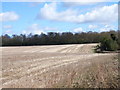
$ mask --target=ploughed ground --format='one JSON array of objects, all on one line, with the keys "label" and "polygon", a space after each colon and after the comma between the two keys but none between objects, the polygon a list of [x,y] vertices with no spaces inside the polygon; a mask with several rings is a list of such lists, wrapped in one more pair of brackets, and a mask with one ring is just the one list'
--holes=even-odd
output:
[{"label": "ploughed ground", "polygon": [[[104,74],[109,71],[109,74],[114,73],[115,73],[115,77],[117,77],[118,71],[118,62],[117,53],[94,53],[94,47],[98,44],[73,44],[69,45],[59,45],[39,46],[29,46],[5,47],[1,47],[2,55],[2,77],[0,81],[2,81],[2,88],[42,88],[71,87],[71,88],[75,87],[79,88],[80,87],[108,87],[109,85],[105,83],[107,82],[105,78],[108,77],[108,73],[106,77]],[[116,80],[114,85],[111,86],[116,87],[117,87],[117,82]],[[106,69],[111,67],[110,71]],[[95,74],[91,76],[89,75],[91,75],[90,73]],[[100,85],[100,83],[101,82],[104,84]],[[93,78],[91,80],[90,76],[91,77]],[[89,81],[84,81],[87,80]]]}]

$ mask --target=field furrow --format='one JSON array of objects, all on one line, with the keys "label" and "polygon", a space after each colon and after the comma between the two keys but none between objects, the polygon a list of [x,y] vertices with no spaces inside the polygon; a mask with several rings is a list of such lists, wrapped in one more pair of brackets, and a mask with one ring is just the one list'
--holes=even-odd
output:
[{"label": "field furrow", "polygon": [[[109,56],[110,54],[103,54],[94,53],[93,48],[98,44],[81,44],[79,45],[64,45],[40,46],[36,46],[18,47],[3,47],[2,50],[2,77],[0,80],[1,82],[2,80],[2,87],[8,88],[9,87],[17,87],[15,88],[23,87],[23,88],[27,86],[28,87],[46,87],[50,85],[55,82],[57,82],[63,79],[64,78],[64,74],[62,73],[60,74],[59,70],[57,71],[53,71],[59,69],[63,70],[64,73],[66,73],[64,67],[70,66],[70,65],[74,67],[78,64],[81,64],[80,68],[84,67],[82,66],[86,67],[90,64],[91,64],[93,58],[103,57],[105,56]],[[58,77],[53,79],[56,79],[51,81],[52,77],[50,76],[54,75],[55,72],[59,72]],[[47,74],[48,73],[47,77],[45,76],[43,76]],[[35,83],[36,81],[37,85],[33,83]],[[112,55],[114,55],[115,54],[111,54]],[[72,67],[67,67],[70,68]]]}]

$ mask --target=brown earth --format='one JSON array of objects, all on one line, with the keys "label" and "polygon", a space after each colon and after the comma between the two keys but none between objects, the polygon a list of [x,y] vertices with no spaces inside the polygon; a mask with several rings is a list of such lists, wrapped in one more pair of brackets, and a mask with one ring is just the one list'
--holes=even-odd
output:
[{"label": "brown earth", "polygon": [[86,69],[90,67],[96,63],[103,63],[104,61],[108,62],[112,60],[117,54],[115,53],[103,53],[105,54],[99,53],[94,53],[94,46],[98,45],[96,44],[76,44],[72,45],[60,45],[40,46],[33,46],[9,47],[2,47],[2,78],[0,79],[2,82],[2,87],[5,88],[36,88],[55,87],[63,87],[65,86],[63,85],[68,85],[65,87],[71,87],[71,84],[75,81],[71,78],[79,75],[77,74],[82,74],[78,72],[80,71],[84,72],[82,73],[86,72]]}]

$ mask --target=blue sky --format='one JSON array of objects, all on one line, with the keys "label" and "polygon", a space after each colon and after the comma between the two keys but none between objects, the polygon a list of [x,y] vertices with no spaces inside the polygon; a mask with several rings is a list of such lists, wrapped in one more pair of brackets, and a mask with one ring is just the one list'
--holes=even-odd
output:
[{"label": "blue sky", "polygon": [[2,22],[2,29],[0,33],[3,34],[10,34],[8,35],[17,34],[27,34],[31,33],[36,34],[51,32],[80,32],[95,31],[97,32],[108,31],[112,29],[117,30],[118,26],[117,19],[118,21],[118,10],[117,12],[118,7],[117,2],[109,2],[89,3],[85,4],[78,2],[80,3],[76,3],[72,2],[73,3],[65,2],[39,2],[35,3],[31,2],[2,2],[2,11],[0,11],[0,19],[1,17],[0,22]]}]

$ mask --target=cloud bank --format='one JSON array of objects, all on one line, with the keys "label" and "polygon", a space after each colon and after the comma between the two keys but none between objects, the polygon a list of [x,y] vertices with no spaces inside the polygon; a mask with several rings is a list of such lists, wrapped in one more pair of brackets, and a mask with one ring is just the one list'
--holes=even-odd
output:
[{"label": "cloud bank", "polygon": [[52,32],[57,30],[59,29],[48,27],[41,28],[39,24],[33,23],[35,24],[33,24],[25,29],[25,30],[22,31],[23,34],[31,34],[29,33],[35,34],[39,34],[49,32],[53,31]]},{"label": "cloud bank", "polygon": [[[52,3],[48,4],[47,3],[42,7],[44,8],[41,8],[39,13],[37,17],[39,19],[43,18],[49,20],[58,21],[67,22],[82,23],[93,23],[91,22],[98,23],[104,23],[115,22],[118,18],[118,5],[116,4],[114,4],[110,6],[104,6],[100,8],[97,8],[88,12],[87,12],[84,14],[79,13],[79,11],[68,9],[64,11],[58,12],[57,9],[57,5],[56,3]],[[114,20],[113,18],[114,16]]]},{"label": "cloud bank", "polygon": [[0,13],[0,21],[3,22],[11,21],[15,21],[19,19],[19,15],[14,12],[3,12],[5,13]]}]

